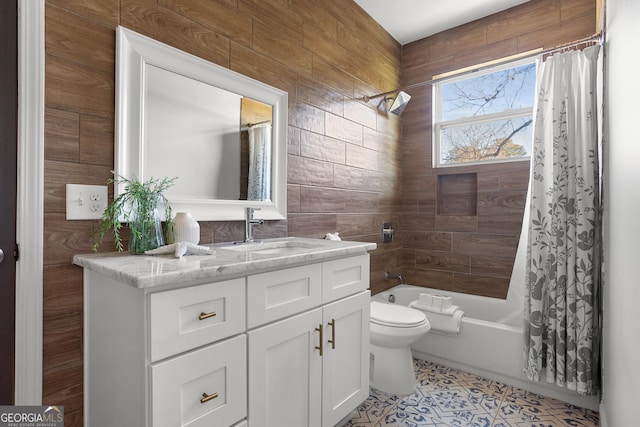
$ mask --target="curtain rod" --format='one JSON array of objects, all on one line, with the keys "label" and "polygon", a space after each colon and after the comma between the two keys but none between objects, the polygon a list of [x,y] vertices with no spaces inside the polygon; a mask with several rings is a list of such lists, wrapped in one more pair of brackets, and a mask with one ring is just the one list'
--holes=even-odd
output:
[{"label": "curtain rod", "polygon": [[271,120],[264,120],[264,121],[253,123],[247,123],[246,126],[251,127],[263,124],[271,123]]},{"label": "curtain rod", "polygon": [[265,121],[254,123],[248,123],[245,125],[241,126],[241,130],[247,130],[252,127],[264,124],[270,124],[272,123],[271,120],[265,120]]},{"label": "curtain rod", "polygon": [[502,61],[491,61],[490,65],[476,67],[472,67],[468,70],[457,74],[448,74],[447,77],[439,77],[406,86],[393,90],[381,93],[371,96],[363,96],[361,99],[367,102],[372,99],[405,90],[409,90],[439,82],[448,78],[454,75],[461,76],[484,70],[495,66],[517,61],[538,55],[546,55],[581,45],[590,43],[599,44],[603,43],[604,37],[604,32],[599,32],[588,37],[556,46],[546,49],[536,49],[529,54],[513,55]]}]

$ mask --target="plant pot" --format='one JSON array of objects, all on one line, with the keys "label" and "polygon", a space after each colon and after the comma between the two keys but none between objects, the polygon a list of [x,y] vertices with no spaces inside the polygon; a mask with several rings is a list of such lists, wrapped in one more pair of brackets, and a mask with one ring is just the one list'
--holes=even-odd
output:
[{"label": "plant pot", "polygon": [[136,201],[132,207],[131,218],[133,218],[128,224],[130,230],[129,251],[132,254],[144,254],[145,251],[157,248],[164,245],[164,239],[162,225],[158,206],[159,198],[154,198],[150,200]]}]

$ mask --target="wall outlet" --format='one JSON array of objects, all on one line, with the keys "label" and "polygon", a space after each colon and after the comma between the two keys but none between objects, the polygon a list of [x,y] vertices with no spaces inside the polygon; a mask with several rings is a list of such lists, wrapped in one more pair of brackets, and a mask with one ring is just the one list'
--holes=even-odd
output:
[{"label": "wall outlet", "polygon": [[108,203],[108,187],[105,185],[92,185],[66,184],[66,220],[100,219]]}]

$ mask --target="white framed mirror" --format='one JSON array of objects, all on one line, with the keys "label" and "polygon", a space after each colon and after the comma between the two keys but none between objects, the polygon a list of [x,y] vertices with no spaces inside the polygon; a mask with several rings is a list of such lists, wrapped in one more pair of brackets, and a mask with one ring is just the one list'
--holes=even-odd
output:
[{"label": "white framed mirror", "polygon": [[[178,177],[174,185],[165,193],[174,212],[189,212],[198,221],[243,220],[245,207],[261,208],[260,217],[264,219],[286,219],[286,164],[288,93],[220,66],[120,26],[117,30],[115,158],[115,173],[128,178],[136,176],[142,181],[151,178]],[[117,185],[114,190],[116,197],[123,189]]]}]

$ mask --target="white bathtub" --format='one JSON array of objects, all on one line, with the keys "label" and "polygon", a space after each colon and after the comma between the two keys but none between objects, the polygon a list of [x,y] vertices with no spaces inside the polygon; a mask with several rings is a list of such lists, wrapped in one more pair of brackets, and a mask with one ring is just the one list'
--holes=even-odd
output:
[{"label": "white bathtub", "polygon": [[523,372],[523,356],[522,299],[510,296],[506,300],[445,291],[409,285],[400,285],[371,297],[375,300],[389,303],[389,295],[394,294],[395,303],[408,306],[411,301],[418,299],[420,293],[429,292],[452,297],[453,304],[459,306],[465,312],[459,334],[452,336],[429,333],[411,347],[414,357],[468,372],[533,392],[597,411],[599,405],[598,398],[594,396],[585,397],[546,382],[533,382],[527,379]]}]

